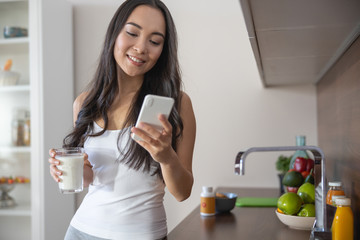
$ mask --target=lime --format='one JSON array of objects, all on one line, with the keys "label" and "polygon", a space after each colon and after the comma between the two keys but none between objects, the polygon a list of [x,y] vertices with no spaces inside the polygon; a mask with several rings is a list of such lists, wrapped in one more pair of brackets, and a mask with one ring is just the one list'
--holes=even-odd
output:
[{"label": "lime", "polygon": [[315,205],[313,204],[304,204],[301,208],[297,215],[303,217],[315,217]]},{"label": "lime", "polygon": [[277,207],[283,212],[288,215],[292,215],[297,213],[300,209],[302,204],[303,203],[301,198],[295,193],[291,192],[287,192],[289,193],[285,193],[279,197],[277,204]]},{"label": "lime", "polygon": [[298,187],[302,185],[304,181],[304,179],[301,173],[296,171],[289,171],[284,175],[283,182],[282,180],[283,185],[293,187]]},{"label": "lime", "polygon": [[299,188],[297,193],[302,199],[304,203],[314,203],[315,201],[315,188],[313,184],[307,182],[307,183],[302,184]]}]

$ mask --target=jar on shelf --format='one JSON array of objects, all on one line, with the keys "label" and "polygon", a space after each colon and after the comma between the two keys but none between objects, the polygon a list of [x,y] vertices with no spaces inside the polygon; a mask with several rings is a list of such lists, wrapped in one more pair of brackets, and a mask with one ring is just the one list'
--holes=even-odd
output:
[{"label": "jar on shelf", "polygon": [[[302,150],[296,150],[294,154],[293,154],[291,158],[289,167],[290,169],[294,168],[294,164],[297,157],[309,158],[309,157],[306,151]],[[302,135],[298,135],[297,137],[296,135],[296,146],[305,146],[306,144],[306,137]]]},{"label": "jar on shelf", "polygon": [[30,146],[31,139],[30,128],[30,111],[25,111],[24,128],[24,142],[25,146]]},{"label": "jar on shelf", "polygon": [[26,110],[20,109],[18,109],[13,112],[12,129],[12,144],[15,146],[29,146],[30,144],[30,123],[29,112]]}]

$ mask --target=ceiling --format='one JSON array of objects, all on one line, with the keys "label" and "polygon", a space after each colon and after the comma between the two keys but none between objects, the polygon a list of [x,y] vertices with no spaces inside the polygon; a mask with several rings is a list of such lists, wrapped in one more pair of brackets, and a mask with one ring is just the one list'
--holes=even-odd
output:
[{"label": "ceiling", "polygon": [[307,84],[311,83],[316,84],[328,70],[360,34],[360,0],[256,0],[240,0],[241,7],[243,12],[250,42],[255,56],[261,78],[265,87],[283,85]]}]

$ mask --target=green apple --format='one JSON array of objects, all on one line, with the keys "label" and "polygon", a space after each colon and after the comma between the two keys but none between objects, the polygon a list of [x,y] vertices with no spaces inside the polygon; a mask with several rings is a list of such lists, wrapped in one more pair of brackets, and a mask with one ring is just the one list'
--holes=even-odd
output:
[{"label": "green apple", "polygon": [[299,187],[299,188],[297,193],[302,199],[305,204],[307,203],[311,203],[311,204],[315,203],[315,189],[314,185],[308,182],[303,184]]},{"label": "green apple", "polygon": [[313,204],[304,204],[301,208],[297,215],[299,216],[306,217],[315,217],[315,205]]},{"label": "green apple", "polygon": [[292,215],[297,213],[300,209],[303,202],[301,198],[295,193],[291,192],[287,192],[289,193],[285,193],[279,197],[277,204],[277,207],[283,212],[288,215]]}]

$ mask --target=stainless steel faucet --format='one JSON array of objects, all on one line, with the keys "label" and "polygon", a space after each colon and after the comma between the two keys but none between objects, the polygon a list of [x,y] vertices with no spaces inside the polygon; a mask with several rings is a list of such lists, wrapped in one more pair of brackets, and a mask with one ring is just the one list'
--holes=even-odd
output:
[{"label": "stainless steel faucet", "polygon": [[[250,153],[255,152],[283,151],[293,151],[300,150],[311,151],[314,157],[314,168],[315,180],[314,185],[321,187],[321,197],[315,197],[315,206],[317,209],[320,207],[322,211],[316,211],[316,220],[314,226],[312,230],[310,239],[331,239],[331,233],[327,225],[326,204],[326,184],[325,163],[325,159],[323,151],[319,147],[313,146],[284,146],[280,147],[255,147],[251,148],[244,152],[239,152],[236,157],[235,164],[235,175],[245,175],[245,159]],[[321,168],[320,175],[319,174],[319,168]]]}]

